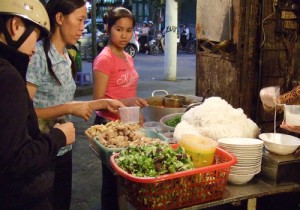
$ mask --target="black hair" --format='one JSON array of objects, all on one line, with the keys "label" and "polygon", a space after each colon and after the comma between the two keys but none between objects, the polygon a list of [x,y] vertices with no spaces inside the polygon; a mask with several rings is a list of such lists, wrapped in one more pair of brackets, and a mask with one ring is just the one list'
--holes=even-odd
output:
[{"label": "black hair", "polygon": [[[50,59],[48,53],[50,50],[51,43],[50,40],[51,35],[54,33],[56,26],[56,17],[55,17],[57,13],[61,13],[64,15],[68,15],[72,13],[75,10],[85,5],[85,1],[83,0],[49,0],[46,6],[46,9],[49,16],[50,22],[50,33],[48,37],[44,39],[43,40],[43,46],[46,56],[48,70],[51,76],[60,84],[61,84],[54,72],[52,68],[52,64]],[[75,77],[77,70],[76,62],[74,61],[73,57],[69,55],[70,58],[72,62],[71,66],[73,78],[75,78]]]},{"label": "black hair", "polygon": [[12,17],[14,16],[10,15],[2,15],[1,13],[0,18],[0,33],[4,33],[6,26],[7,21]]},{"label": "black hair", "polygon": [[[6,40],[7,44],[8,45],[15,48],[16,49],[18,49],[30,35],[34,29],[35,28],[39,28],[42,34],[43,30],[44,31],[39,25],[35,23],[30,20],[20,17],[22,16],[16,15],[2,15],[1,13],[0,18],[0,33],[3,33]],[[17,41],[13,41],[6,27],[9,20],[10,19],[14,17],[19,17],[22,21],[26,29],[26,30],[23,34]]]},{"label": "black hair", "polygon": [[119,19],[127,17],[128,18],[132,19],[133,23],[133,28],[135,25],[135,19],[133,15],[129,10],[124,7],[118,6],[120,7],[115,7],[109,10],[108,13],[107,22],[108,24],[107,29],[109,34],[110,32],[112,27]]}]

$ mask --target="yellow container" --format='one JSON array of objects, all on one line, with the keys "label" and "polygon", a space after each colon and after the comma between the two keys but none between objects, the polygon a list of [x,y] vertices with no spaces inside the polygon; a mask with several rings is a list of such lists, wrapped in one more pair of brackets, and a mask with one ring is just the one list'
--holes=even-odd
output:
[{"label": "yellow container", "polygon": [[212,164],[214,160],[215,151],[218,144],[217,142],[210,138],[199,135],[189,134],[184,134],[178,142],[180,146],[181,146],[185,149],[186,153],[190,155],[194,164],[195,167],[198,168],[200,167],[212,165]]}]

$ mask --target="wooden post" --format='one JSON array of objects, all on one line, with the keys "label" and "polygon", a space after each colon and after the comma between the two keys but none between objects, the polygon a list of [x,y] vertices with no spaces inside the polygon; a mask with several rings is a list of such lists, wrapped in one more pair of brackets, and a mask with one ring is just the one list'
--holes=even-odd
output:
[{"label": "wooden post", "polygon": [[[233,25],[228,28],[232,28],[232,38],[228,47],[219,51],[212,51],[213,47],[205,51],[201,47],[205,38],[201,31],[206,31],[202,27],[200,17],[201,19],[201,7],[200,5],[202,0],[197,0],[197,15],[196,28],[198,43],[197,42],[196,73],[196,95],[207,97],[218,96],[224,99],[236,108],[242,107],[245,113],[253,119],[255,116],[256,111],[257,89],[257,51],[256,49],[258,44],[257,33],[258,17],[259,15],[258,0],[250,0],[244,1],[236,0],[232,0],[231,12],[234,16],[230,17]],[[216,41],[212,40],[209,44],[216,45],[223,40]],[[209,1],[211,4],[213,1]]]}]

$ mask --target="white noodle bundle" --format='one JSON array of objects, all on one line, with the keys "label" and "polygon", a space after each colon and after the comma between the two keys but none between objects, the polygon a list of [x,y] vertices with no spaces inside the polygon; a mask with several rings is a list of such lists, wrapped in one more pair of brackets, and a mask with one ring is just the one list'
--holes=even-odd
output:
[{"label": "white noodle bundle", "polygon": [[175,140],[180,139],[182,134],[190,133],[199,134],[216,140],[220,138],[231,137],[235,137],[256,138],[259,133],[259,129],[257,125],[250,119],[246,116],[241,108],[236,109],[234,108],[224,100],[218,97],[210,97],[204,101],[204,103],[189,110],[183,115],[181,123],[177,125],[174,132],[174,136]]}]

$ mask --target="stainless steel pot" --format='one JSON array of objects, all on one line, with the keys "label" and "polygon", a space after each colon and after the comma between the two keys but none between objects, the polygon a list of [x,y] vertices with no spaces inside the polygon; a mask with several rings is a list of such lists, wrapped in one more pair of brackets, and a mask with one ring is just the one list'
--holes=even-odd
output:
[{"label": "stainless steel pot", "polygon": [[186,99],[186,97],[181,95],[173,94],[171,95],[166,95],[164,98],[164,106],[167,107],[176,108],[180,108],[184,106]]},{"label": "stainless steel pot", "polygon": [[[169,95],[167,91],[163,90],[156,90],[152,92],[152,97],[146,99],[149,105],[150,106],[142,108],[142,113],[146,122],[151,121],[157,121],[159,122],[162,117],[169,114],[178,113],[184,113],[188,105],[199,102],[203,102],[203,97],[201,97],[190,95],[182,95],[186,99],[182,107],[178,108],[169,107],[165,107],[165,96]],[[165,94],[165,95],[156,95],[154,94],[161,92]]]}]

